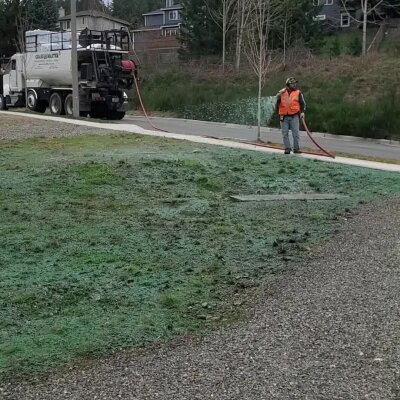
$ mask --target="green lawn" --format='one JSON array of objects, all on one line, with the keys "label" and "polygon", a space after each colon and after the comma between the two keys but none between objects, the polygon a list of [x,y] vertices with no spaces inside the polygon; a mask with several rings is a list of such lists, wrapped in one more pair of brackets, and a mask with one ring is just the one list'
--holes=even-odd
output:
[{"label": "green lawn", "polygon": [[[241,317],[241,301],[256,293],[259,285],[281,271],[294,267],[309,256],[310,247],[328,237],[335,215],[348,212],[360,203],[400,192],[400,174],[347,167],[297,158],[249,152],[129,135],[114,135],[2,142],[0,153],[0,379],[47,372],[66,365],[75,359],[148,343],[164,341],[176,335],[202,331],[217,324],[224,324]],[[229,194],[284,193],[290,192],[321,192],[345,194],[348,198],[335,201],[303,202],[243,203],[231,201]]]}]

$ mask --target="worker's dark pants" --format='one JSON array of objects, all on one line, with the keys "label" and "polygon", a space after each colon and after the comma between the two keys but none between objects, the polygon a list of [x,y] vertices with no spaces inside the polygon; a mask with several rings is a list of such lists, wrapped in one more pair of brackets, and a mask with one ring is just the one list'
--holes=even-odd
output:
[{"label": "worker's dark pants", "polygon": [[283,139],[283,143],[286,149],[291,149],[292,147],[290,142],[289,133],[289,129],[292,133],[293,141],[293,150],[299,150],[299,115],[294,115],[292,116],[286,115],[281,123],[281,127]]}]

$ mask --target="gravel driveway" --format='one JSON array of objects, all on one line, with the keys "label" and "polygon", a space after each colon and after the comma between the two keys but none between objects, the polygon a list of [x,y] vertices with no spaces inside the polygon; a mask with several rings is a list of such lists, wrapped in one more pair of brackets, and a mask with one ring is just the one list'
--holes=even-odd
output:
[{"label": "gravel driveway", "polygon": [[[302,265],[265,288],[262,297],[249,312],[248,320],[238,325],[211,333],[202,338],[188,337],[142,351],[120,353],[105,359],[86,363],[36,383],[0,384],[0,400],[112,400],[116,399],[135,400],[159,399],[168,400],[216,399],[220,400],[303,399],[372,399],[377,400],[400,399],[400,197],[360,207],[354,218],[340,221],[338,232],[330,241],[314,251],[314,256],[308,264]],[[92,129],[21,119],[18,126],[25,124],[37,136],[43,136],[79,134],[82,129],[87,133]],[[6,126],[4,116],[0,116],[0,138],[15,137],[15,127]]]}]

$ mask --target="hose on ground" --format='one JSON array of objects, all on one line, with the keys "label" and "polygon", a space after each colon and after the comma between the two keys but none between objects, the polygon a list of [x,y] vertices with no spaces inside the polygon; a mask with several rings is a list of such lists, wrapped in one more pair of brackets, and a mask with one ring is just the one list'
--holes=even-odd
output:
[{"label": "hose on ground", "polygon": [[329,157],[334,158],[336,157],[333,154],[326,150],[321,146],[320,146],[314,138],[306,123],[304,116],[302,119],[301,117],[302,122],[307,134],[311,140],[323,153]]},{"label": "hose on ground", "polygon": [[168,133],[168,131],[161,129],[155,126],[150,120],[143,102],[139,87],[135,73],[133,76],[136,89],[141,107],[144,114],[148,122],[152,128],[158,131],[164,132]]}]

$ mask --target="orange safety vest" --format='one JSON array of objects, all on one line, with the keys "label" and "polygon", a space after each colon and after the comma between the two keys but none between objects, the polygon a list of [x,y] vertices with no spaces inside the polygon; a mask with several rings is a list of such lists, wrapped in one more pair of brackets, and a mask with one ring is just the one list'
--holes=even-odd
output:
[{"label": "orange safety vest", "polygon": [[279,107],[279,115],[295,115],[300,113],[300,90],[293,90],[293,91],[289,93],[286,89],[281,95],[281,99]]}]

